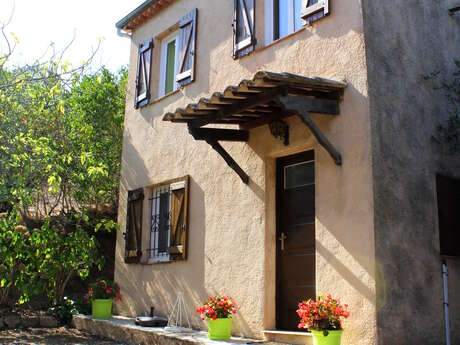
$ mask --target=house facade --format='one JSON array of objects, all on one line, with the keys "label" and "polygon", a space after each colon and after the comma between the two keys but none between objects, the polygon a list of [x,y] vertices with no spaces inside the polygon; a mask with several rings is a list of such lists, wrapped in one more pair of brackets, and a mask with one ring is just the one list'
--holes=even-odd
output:
[{"label": "house facade", "polygon": [[226,0],[148,0],[116,24],[120,33],[131,37],[131,47],[120,187],[119,220],[121,228],[117,238],[115,278],[121,287],[124,301],[116,306],[120,314],[130,316],[145,315],[153,305],[157,314],[168,316],[179,292],[183,293],[193,327],[206,327],[193,310],[211,294],[230,294],[240,307],[233,324],[234,334],[289,343],[310,343],[310,336],[297,330],[296,303],[323,293],[332,293],[350,306],[351,315],[344,323],[343,344],[437,344],[446,342],[442,265],[443,259],[449,269],[449,332],[452,343],[460,341],[460,264],[454,257],[441,255],[436,186],[436,174],[460,177],[458,165],[445,158],[431,139],[436,127],[448,116],[448,99],[426,75],[437,73],[440,78],[451,76],[460,49],[459,18],[449,14],[448,2],[418,1],[412,5],[370,1]]}]

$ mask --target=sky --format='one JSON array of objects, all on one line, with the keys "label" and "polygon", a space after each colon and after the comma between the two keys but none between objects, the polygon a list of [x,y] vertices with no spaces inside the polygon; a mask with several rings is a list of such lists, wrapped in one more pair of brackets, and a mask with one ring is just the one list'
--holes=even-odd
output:
[{"label": "sky", "polygon": [[[64,59],[69,61],[75,66],[88,59],[92,52],[98,45],[98,39],[102,40],[99,50],[93,61],[96,67],[104,65],[114,72],[124,65],[128,65],[129,53],[129,39],[118,36],[114,24],[143,2],[143,0],[0,0],[0,20],[3,24],[8,21],[13,10],[11,22],[6,29],[7,33],[13,32],[19,40],[12,59],[13,64],[29,63],[44,55],[51,42],[55,43],[56,51],[61,51],[74,39],[72,44],[66,52]],[[0,50],[5,48],[0,39]]]}]

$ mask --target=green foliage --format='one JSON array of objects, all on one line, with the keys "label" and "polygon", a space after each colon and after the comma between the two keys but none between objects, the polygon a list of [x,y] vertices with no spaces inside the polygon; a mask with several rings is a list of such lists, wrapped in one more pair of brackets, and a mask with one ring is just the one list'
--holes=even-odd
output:
[{"label": "green foliage", "polygon": [[60,303],[54,305],[48,309],[48,313],[53,316],[58,320],[60,324],[65,325],[70,325],[72,321],[72,316],[78,313],[79,311],[75,302],[67,297],[64,297]]},{"label": "green foliage", "polygon": [[0,306],[6,303],[11,288],[14,286],[20,287],[21,279],[24,275],[25,263],[28,250],[28,245],[27,240],[28,232],[22,232],[23,228],[16,229],[17,225],[16,215],[13,214],[0,216],[0,258],[2,258],[0,261]]},{"label": "green foliage", "polygon": [[57,60],[45,63],[11,69],[4,67],[0,70],[0,202],[11,207],[19,204],[22,214],[38,218],[58,214],[68,214],[75,211],[100,205],[108,205],[115,208],[117,204],[127,72],[124,68],[116,75],[104,68],[95,73],[87,74],[68,72],[69,66]]},{"label": "green foliage", "polygon": [[453,74],[452,80],[448,83],[443,83],[443,88],[446,92],[452,107],[452,111],[445,124],[439,126],[437,135],[434,137],[436,141],[446,146],[447,150],[450,154],[460,153],[460,60],[455,60],[456,70]]},{"label": "green foliage", "polygon": [[36,293],[36,288],[43,291],[55,303],[60,303],[63,299],[66,286],[70,279],[74,274],[78,275],[81,279],[86,279],[92,267],[97,266],[100,270],[102,267],[102,260],[99,255],[97,248],[97,243],[94,236],[89,236],[85,231],[78,227],[75,231],[68,233],[63,233],[54,229],[46,222],[39,231],[35,231],[30,235],[29,240],[31,248],[28,258],[28,272],[32,286],[32,291]]},{"label": "green foliage", "polygon": [[29,233],[24,226],[18,225],[16,217],[12,215],[0,219],[0,254],[2,258],[0,265],[0,290],[1,304],[6,302],[11,287],[15,286],[20,293],[19,303],[26,303],[32,295],[45,294],[56,304],[62,303],[67,283],[74,275],[78,275],[81,279],[86,279],[92,267],[102,268],[102,259],[99,254],[95,237],[89,235],[79,227],[74,231],[65,233],[51,227],[47,221],[41,228]]}]

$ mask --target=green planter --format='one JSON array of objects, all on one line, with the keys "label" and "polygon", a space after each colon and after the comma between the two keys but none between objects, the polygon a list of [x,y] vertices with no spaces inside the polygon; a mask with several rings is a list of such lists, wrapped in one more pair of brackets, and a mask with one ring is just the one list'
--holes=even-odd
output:
[{"label": "green planter", "polygon": [[95,319],[110,319],[112,315],[112,299],[96,299],[92,301],[92,317]]},{"label": "green planter", "polygon": [[208,335],[209,339],[214,340],[229,340],[231,337],[231,330],[232,318],[219,318],[215,320],[208,320]]},{"label": "green planter", "polygon": [[323,331],[310,330],[313,336],[313,345],[340,345],[341,343],[341,336],[343,332],[343,330],[329,330],[327,336],[324,336]]}]

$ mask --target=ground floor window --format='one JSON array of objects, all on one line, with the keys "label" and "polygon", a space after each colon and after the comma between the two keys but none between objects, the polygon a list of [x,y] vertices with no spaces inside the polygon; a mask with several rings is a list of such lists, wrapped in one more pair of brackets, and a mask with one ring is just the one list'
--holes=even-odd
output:
[{"label": "ground floor window", "polygon": [[148,253],[149,262],[151,263],[182,259],[186,259],[187,221],[188,195],[188,177],[186,177],[159,184],[150,188],[151,195],[150,200],[150,235]]}]

